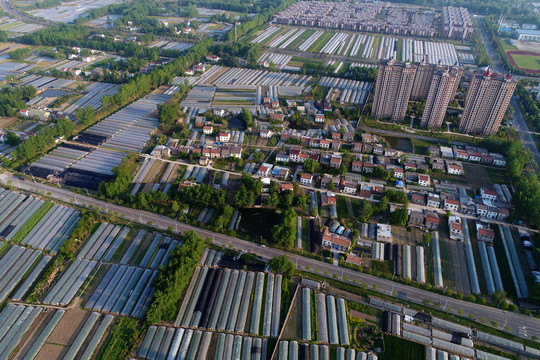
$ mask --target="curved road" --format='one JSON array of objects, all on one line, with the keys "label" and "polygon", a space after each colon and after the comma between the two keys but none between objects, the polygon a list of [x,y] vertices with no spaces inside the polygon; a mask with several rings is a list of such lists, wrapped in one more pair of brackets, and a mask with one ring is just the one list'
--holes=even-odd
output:
[{"label": "curved road", "polygon": [[15,9],[9,1],[10,0],[0,0],[0,9],[6,13],[10,14],[11,15],[15,18],[28,23],[34,23],[44,25],[48,25],[52,24],[51,22],[44,20],[35,18],[28,15]]},{"label": "curved road", "polygon": [[269,247],[260,247],[253,243],[229,236],[198,228],[180,222],[165,216],[112,204],[93,198],[73,193],[70,191],[31,181],[25,181],[0,173],[0,183],[13,186],[23,190],[41,194],[46,194],[54,199],[87,207],[93,207],[109,213],[116,213],[125,219],[144,224],[151,222],[154,227],[165,230],[171,227],[177,232],[196,231],[200,236],[211,239],[217,245],[250,251],[255,253],[264,259],[269,259],[275,256],[286,255],[295,263],[297,268],[331,277],[336,276],[349,282],[365,283],[372,287],[376,286],[378,292],[395,296],[402,299],[421,304],[428,300],[430,304],[439,303],[443,310],[456,314],[461,310],[466,314],[473,314],[477,319],[484,318],[489,322],[496,321],[502,326],[506,325],[510,328],[512,333],[520,337],[529,338],[533,336],[540,337],[540,321],[535,318],[490,307],[471,303],[440,295],[420,289],[344,268],[336,267],[330,264]]}]

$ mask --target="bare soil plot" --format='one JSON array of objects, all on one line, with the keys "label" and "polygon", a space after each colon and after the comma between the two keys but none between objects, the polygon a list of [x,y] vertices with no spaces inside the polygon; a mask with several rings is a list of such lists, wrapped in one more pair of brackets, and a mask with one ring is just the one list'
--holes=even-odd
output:
[{"label": "bare soil plot", "polygon": [[5,129],[14,124],[19,120],[15,117],[0,117],[0,128]]},{"label": "bare soil plot", "polygon": [[17,44],[12,42],[8,42],[6,43],[0,43],[0,52],[12,46],[16,45]]},{"label": "bare soil plot", "polygon": [[448,232],[447,220],[446,216],[441,218],[440,235],[440,251],[444,285],[466,295],[470,294],[471,290],[463,242],[459,242],[449,239]]},{"label": "bare soil plot", "polygon": [[[156,182],[157,175],[159,175],[164,164],[163,162],[159,161],[155,161],[151,168],[147,173],[143,181],[143,183],[155,183]],[[157,180],[159,181],[160,179]]]},{"label": "bare soil plot", "polygon": [[46,360],[61,359],[62,357],[61,358],[62,353],[65,353],[64,349],[66,349],[66,347],[62,345],[55,344],[49,343],[45,343],[36,357],[35,360]]},{"label": "bare soil plot", "polygon": [[514,43],[518,50],[527,51],[533,51],[540,52],[540,44],[536,42],[528,41],[526,41],[514,40]]},{"label": "bare soil plot", "polygon": [[66,346],[71,344],[77,336],[89,316],[89,312],[74,306],[67,311],[47,340],[47,343],[57,344]]}]

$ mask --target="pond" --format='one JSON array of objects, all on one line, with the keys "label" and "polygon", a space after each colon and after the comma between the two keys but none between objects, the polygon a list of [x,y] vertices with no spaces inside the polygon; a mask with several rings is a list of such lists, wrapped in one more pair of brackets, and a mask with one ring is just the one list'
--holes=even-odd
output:
[{"label": "pond", "polygon": [[413,146],[411,140],[408,138],[397,137],[391,136],[384,136],[384,139],[389,143],[390,147],[398,150],[403,152],[412,153],[413,151]]},{"label": "pond", "polygon": [[238,231],[250,235],[251,237],[258,238],[260,236],[267,241],[271,241],[271,230],[274,225],[279,224],[281,220],[281,216],[274,211],[276,210],[260,208],[249,208],[240,210],[242,218],[240,222]]},{"label": "pond", "polygon": [[245,129],[245,125],[243,121],[237,117],[233,117],[228,123],[228,127],[231,129],[235,129],[240,131],[244,131]]}]

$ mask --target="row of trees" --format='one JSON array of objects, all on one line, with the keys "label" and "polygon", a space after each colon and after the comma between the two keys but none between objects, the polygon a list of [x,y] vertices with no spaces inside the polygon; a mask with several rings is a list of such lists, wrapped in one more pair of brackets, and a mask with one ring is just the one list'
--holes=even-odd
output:
[{"label": "row of trees", "polygon": [[10,52],[9,51],[9,55],[10,59],[17,60],[22,60],[27,57],[31,55],[32,51],[32,49],[28,47],[24,47],[26,48],[19,48]]},{"label": "row of trees", "polygon": [[77,108],[74,113],[75,116],[77,120],[80,124],[87,125],[91,124],[95,120],[96,116],[95,109],[90,106],[86,106],[82,108]]},{"label": "row of trees", "polygon": [[127,42],[115,41],[114,36],[95,36],[91,29],[85,26],[70,24],[62,24],[44,28],[34,33],[26,34],[19,39],[21,43],[37,46],[47,45],[45,46],[60,46],[58,45],[81,47],[109,52],[115,52],[122,56],[129,57],[137,56],[146,58],[150,61],[156,61],[159,57],[159,49],[146,47],[138,44],[133,41]]},{"label": "row of trees", "polygon": [[[540,183],[535,172],[537,166],[533,159],[532,154],[528,151],[524,151],[520,140],[509,140],[505,138],[498,138],[490,136],[482,141],[481,145],[492,151],[500,152],[504,153],[507,159],[507,173],[514,187],[514,193],[512,197],[512,201],[518,215],[526,219],[529,225],[536,228],[540,227]],[[534,168],[529,168],[529,164],[533,164]]]},{"label": "row of trees", "polygon": [[13,160],[12,165],[16,166],[28,162],[54,145],[56,137],[70,137],[73,133],[75,126],[73,122],[66,118],[61,118],[52,126],[42,128],[36,135],[30,137],[21,144],[11,153]]},{"label": "row of trees", "polygon": [[518,82],[516,89],[514,94],[518,97],[518,104],[523,115],[528,125],[530,130],[538,132],[540,129],[540,110],[538,106],[538,102],[532,97],[529,91],[525,88],[521,82]]},{"label": "row of trees", "polygon": [[152,284],[155,289],[152,301],[146,313],[145,321],[147,325],[159,323],[164,321],[168,322],[174,320],[184,289],[188,285],[205,247],[204,239],[198,236],[194,231],[184,233],[182,246],[177,247],[170,252],[168,263],[161,267]]}]

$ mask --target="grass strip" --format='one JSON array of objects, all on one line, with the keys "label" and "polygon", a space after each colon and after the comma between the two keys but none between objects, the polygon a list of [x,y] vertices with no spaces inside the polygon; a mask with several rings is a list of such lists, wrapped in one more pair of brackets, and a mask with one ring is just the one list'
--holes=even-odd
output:
[{"label": "grass strip", "polygon": [[50,202],[45,202],[30,218],[19,230],[12,239],[13,242],[21,242],[50,209],[54,205]]},{"label": "grass strip", "polygon": [[126,358],[138,342],[139,338],[142,333],[142,331],[139,326],[139,321],[132,318],[119,317],[112,329],[99,354],[96,360],[109,359],[121,359]]},{"label": "grass strip", "polygon": [[308,48],[307,52],[313,52],[318,53],[324,46],[332,37],[335,33],[333,32],[325,32]]}]

